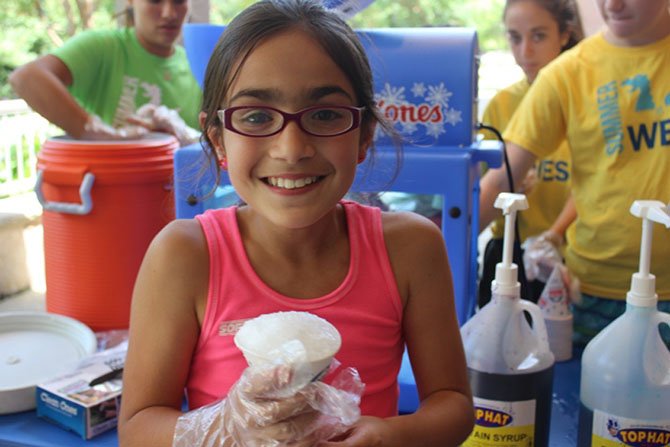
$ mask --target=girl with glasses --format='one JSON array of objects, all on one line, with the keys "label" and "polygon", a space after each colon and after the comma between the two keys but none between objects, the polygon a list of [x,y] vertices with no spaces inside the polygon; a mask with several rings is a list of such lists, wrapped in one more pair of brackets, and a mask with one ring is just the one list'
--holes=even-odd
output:
[{"label": "girl with glasses", "polygon": [[[253,392],[264,379],[249,373],[245,360],[232,341],[237,327],[244,321],[266,313],[297,310],[311,312],[331,322],[342,335],[342,346],[335,358],[344,366],[356,368],[365,387],[360,402],[360,417],[324,446],[459,445],[471,431],[474,415],[454,303],[449,262],[440,230],[430,220],[411,213],[388,213],[342,199],[353,183],[358,164],[374,154],[372,142],[376,126],[388,127],[373,100],[371,66],[356,35],[341,18],[310,0],[263,0],[247,8],[227,26],[212,55],[206,72],[201,120],[207,149],[225,171],[245,205],[207,211],[192,220],[175,220],[159,234],[149,249],[137,278],[131,314],[130,343],[124,377],[124,396],[119,430],[122,445],[243,445],[236,435],[233,411],[242,412],[246,430],[267,441],[264,445],[317,445],[316,434],[305,427],[319,412],[303,403],[305,392],[320,393],[325,384],[313,383],[286,399],[259,399]],[[415,414],[398,416],[398,374],[405,345],[411,359],[421,404]],[[239,398],[241,392],[262,408],[263,422],[248,417],[249,402]],[[281,387],[281,374],[272,374],[264,388]],[[184,388],[188,397],[188,413],[180,411]],[[241,386],[240,376],[251,381],[255,386]]]}]

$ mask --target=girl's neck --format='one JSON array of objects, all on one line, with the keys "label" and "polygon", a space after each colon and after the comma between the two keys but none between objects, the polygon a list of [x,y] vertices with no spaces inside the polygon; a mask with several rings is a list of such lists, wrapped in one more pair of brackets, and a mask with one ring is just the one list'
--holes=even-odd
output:
[{"label": "girl's neck", "polygon": [[307,229],[285,229],[270,225],[260,216],[255,216],[247,210],[238,211],[238,224],[247,258],[258,277],[269,287],[279,293],[293,298],[306,299],[324,296],[338,288],[344,280],[349,269],[350,257],[350,249],[344,213],[338,206],[338,210],[325,217]]}]

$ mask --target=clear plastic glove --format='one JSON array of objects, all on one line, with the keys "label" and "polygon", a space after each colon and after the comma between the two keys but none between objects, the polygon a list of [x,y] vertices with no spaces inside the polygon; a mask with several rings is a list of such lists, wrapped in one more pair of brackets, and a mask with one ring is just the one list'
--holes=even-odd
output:
[{"label": "clear plastic glove", "polygon": [[292,366],[280,365],[249,366],[229,392],[227,398],[214,404],[186,413],[177,420],[172,447],[211,446],[251,446],[274,447],[284,446],[307,447],[345,432],[360,418],[359,404],[363,386],[356,371],[350,368],[340,372],[332,383],[310,382],[306,386]]},{"label": "clear plastic glove", "polygon": [[562,264],[563,260],[558,248],[562,243],[562,239],[559,235],[552,231],[548,230],[536,237],[529,237],[524,244],[524,250],[523,259],[526,276],[529,281],[538,280],[545,283],[547,282],[556,264]]},{"label": "clear plastic glove", "polygon": [[96,115],[90,115],[89,118],[84,127],[84,131],[80,137],[83,140],[116,140],[137,139],[147,134],[150,131],[144,127],[137,125],[130,125],[119,128],[112,127],[104,122]]},{"label": "clear plastic glove", "polygon": [[157,106],[153,104],[145,104],[139,108],[133,116],[128,118],[129,122],[134,124],[141,125],[150,130],[164,132],[174,135],[178,140],[181,147],[191,144],[197,141],[200,135],[199,131],[188,126],[183,119],[179,116],[178,112],[163,105]]},{"label": "clear plastic glove", "polygon": [[571,302],[576,303],[581,303],[580,281],[576,276],[572,275],[568,269],[563,263],[563,258],[559,251],[559,247],[564,243],[563,238],[558,234],[550,230],[548,230],[536,237],[528,238],[524,244],[524,248],[523,261],[527,279],[531,281],[538,280],[545,283],[549,286],[551,276],[559,277]]}]

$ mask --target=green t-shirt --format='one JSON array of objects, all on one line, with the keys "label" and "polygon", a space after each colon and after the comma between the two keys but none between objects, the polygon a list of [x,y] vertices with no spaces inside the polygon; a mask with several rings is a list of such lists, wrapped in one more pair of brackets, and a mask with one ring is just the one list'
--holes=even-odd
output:
[{"label": "green t-shirt", "polygon": [[134,113],[138,108],[147,103],[162,105],[176,110],[190,127],[199,128],[197,117],[201,106],[202,93],[190,70],[184,48],[178,46],[172,56],[165,58],[154,55],[146,51],[139,43],[133,28],[123,29],[84,31],[68,41],[52,53],[62,60],[71,71],[73,82],[69,89],[73,95],[88,112],[96,114],[104,121],[115,126],[123,125],[126,117]]}]

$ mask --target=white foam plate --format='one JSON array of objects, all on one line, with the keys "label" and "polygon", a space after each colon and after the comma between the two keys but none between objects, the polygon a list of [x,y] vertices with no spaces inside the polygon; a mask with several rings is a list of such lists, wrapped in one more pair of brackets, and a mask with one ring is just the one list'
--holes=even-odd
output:
[{"label": "white foam plate", "polygon": [[15,311],[17,312],[0,312],[0,414],[6,414],[29,410],[35,408],[35,389],[37,385],[58,377],[74,369],[80,360],[94,353],[97,347],[96,336],[88,326],[70,317],[43,312]]}]

